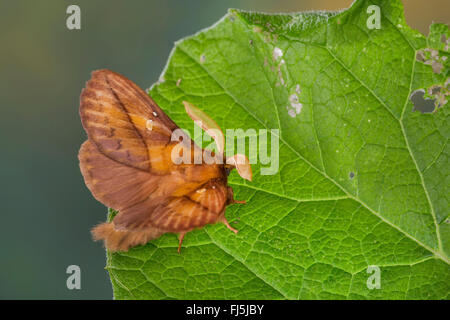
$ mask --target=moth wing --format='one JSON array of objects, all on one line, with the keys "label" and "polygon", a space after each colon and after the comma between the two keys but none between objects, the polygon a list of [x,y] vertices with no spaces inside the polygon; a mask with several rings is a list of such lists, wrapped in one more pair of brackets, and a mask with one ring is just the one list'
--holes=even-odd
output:
[{"label": "moth wing", "polygon": [[[209,224],[217,222],[224,212],[227,202],[227,187],[224,181],[218,180],[216,181],[210,181],[200,188],[180,197],[171,197],[163,199],[148,199],[119,213],[114,219],[114,224],[120,229],[138,229],[154,228],[168,232],[185,232]],[[145,208],[149,210],[142,210]]]},{"label": "moth wing", "polygon": [[138,169],[132,166],[128,166],[109,158],[100,152],[94,144],[88,140],[82,144],[79,154],[80,167],[85,183],[95,198],[103,204],[116,210],[122,210],[128,207],[131,207],[147,199],[159,183],[160,177]]},{"label": "moth wing", "polygon": [[87,82],[86,87],[82,92],[80,99],[80,114],[83,126],[88,134],[88,138],[98,147],[99,151],[108,157],[126,165],[149,172],[152,166],[151,152],[152,147],[157,147],[157,153],[164,153],[161,147],[170,141],[171,133],[178,127],[157,105],[147,94],[130,80],[110,70],[93,71],[91,79]]}]

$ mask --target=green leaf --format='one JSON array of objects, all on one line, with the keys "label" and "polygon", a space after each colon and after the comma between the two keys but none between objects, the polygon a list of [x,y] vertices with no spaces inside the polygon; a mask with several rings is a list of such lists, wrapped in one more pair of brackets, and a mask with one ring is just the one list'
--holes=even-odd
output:
[{"label": "green leaf", "polygon": [[[433,114],[416,111],[409,97],[415,90],[447,85],[448,63],[440,73],[435,73],[430,65],[416,59],[416,52],[429,46],[443,54],[448,50],[439,41],[441,33],[448,35],[448,27],[433,27],[428,40],[405,23],[401,1],[370,1],[358,0],[347,11],[273,15],[232,10],[214,26],[176,43],[160,82],[151,88],[150,94],[179,126],[193,131],[193,124],[184,111],[182,100],[189,101],[211,116],[223,129],[279,129],[279,171],[274,175],[261,175],[259,170],[267,165],[254,164],[254,182],[246,182],[234,172],[229,179],[237,199],[247,200],[247,205],[231,205],[225,215],[240,232],[236,235],[219,223],[186,234],[181,254],[177,253],[178,238],[172,233],[125,253],[108,254],[107,266],[117,299],[440,299],[449,299],[450,286],[449,161],[449,143],[448,108],[442,104]],[[368,6],[374,4],[381,8],[381,29],[367,29]],[[373,265],[380,267],[381,289],[369,289],[367,267]],[[294,93],[302,105],[300,112],[290,111]]]}]

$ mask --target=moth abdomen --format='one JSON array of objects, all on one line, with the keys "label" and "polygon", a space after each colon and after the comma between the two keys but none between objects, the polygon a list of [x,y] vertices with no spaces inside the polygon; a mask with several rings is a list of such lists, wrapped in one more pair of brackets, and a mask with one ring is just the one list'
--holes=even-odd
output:
[{"label": "moth abdomen", "polygon": [[107,222],[98,225],[92,229],[92,233],[94,241],[103,240],[105,246],[108,250],[113,252],[118,251],[128,251],[132,247],[145,244],[149,241],[155,239],[159,237],[166,232],[152,228],[137,230],[117,229],[113,222]]}]

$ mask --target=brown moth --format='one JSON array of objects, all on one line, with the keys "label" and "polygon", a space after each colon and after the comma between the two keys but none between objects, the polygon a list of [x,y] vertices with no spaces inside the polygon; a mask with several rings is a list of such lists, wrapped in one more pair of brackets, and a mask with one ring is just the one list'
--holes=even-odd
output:
[{"label": "brown moth", "polygon": [[[244,155],[238,155],[225,159],[223,154],[224,136],[218,125],[203,112],[187,102],[183,102],[188,115],[195,121],[201,120],[202,129],[206,131],[216,140],[217,152],[209,153],[215,159],[222,160],[210,164],[203,161],[199,164],[195,164],[193,156],[196,151],[204,152],[185,134],[180,141],[172,141],[172,134],[178,127],[143,90],[127,78],[109,70],[93,71],[92,76],[81,93],[79,110],[82,123],[89,139],[82,144],[79,153],[80,168],[86,184],[94,197],[104,205],[119,211],[112,222],[103,223],[93,228],[92,232],[95,240],[102,240],[109,251],[125,251],[134,246],[141,245],[166,233],[179,233],[178,253],[185,234],[193,229],[220,222],[236,233],[225,218],[225,207],[230,204],[246,202],[234,200],[232,188],[227,185],[227,178],[231,168],[237,168],[239,174],[247,180],[251,180],[252,174],[248,158]],[[190,151],[191,163],[174,163],[171,156],[173,151],[183,155],[185,151]]]}]

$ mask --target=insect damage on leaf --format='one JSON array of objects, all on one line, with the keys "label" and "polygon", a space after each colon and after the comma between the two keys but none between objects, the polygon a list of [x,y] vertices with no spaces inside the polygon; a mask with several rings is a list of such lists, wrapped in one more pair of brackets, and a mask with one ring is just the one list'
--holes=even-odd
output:
[{"label": "insect damage on leaf", "polygon": [[288,113],[291,117],[295,118],[297,114],[298,114],[301,112],[303,105],[299,101],[297,94],[293,94],[289,96],[289,98],[290,106],[287,106]]},{"label": "insect damage on leaf", "polygon": [[448,28],[441,24],[433,24],[430,29],[430,33],[428,39],[428,44],[433,46],[417,50],[416,55],[416,59],[418,63],[422,63],[425,65],[431,66],[433,73],[445,80],[439,83],[435,83],[425,88],[418,89],[411,93],[410,99],[414,106],[412,111],[419,111],[423,113],[432,113],[436,111],[447,104],[450,93],[449,62],[449,49],[450,37],[445,36],[448,32]]},{"label": "insect damage on leaf", "polygon": [[437,73],[441,73],[442,70],[444,66],[445,61],[447,60],[447,56],[439,56],[439,51],[435,49],[430,48],[426,48],[418,51],[416,56],[417,60],[424,63],[424,64],[431,65],[433,72]]},{"label": "insect damage on leaf", "polygon": [[428,88],[427,92],[423,89],[416,90],[411,94],[410,99],[413,104],[413,111],[419,111],[423,113],[431,113],[435,112],[440,108],[448,103],[448,98],[447,98],[450,94],[450,88],[449,86],[450,82],[449,78],[443,86],[439,85],[434,85]]},{"label": "insect damage on leaf", "polygon": [[423,113],[431,113],[435,111],[436,107],[436,101],[437,100],[424,97],[425,93],[424,89],[420,89],[415,91],[411,94],[410,99],[414,106],[413,107],[413,111],[419,111]]},{"label": "insect damage on leaf", "polygon": [[277,47],[275,47],[273,51],[273,60],[276,61],[283,56],[283,53],[281,49]]}]

